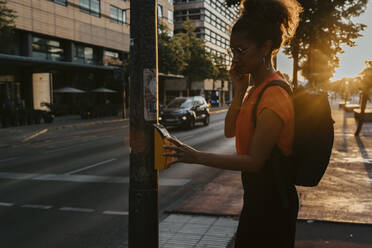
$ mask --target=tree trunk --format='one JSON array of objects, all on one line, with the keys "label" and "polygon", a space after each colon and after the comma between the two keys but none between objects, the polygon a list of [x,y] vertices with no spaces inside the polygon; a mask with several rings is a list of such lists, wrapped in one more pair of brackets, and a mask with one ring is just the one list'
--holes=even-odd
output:
[{"label": "tree trunk", "polygon": [[189,97],[191,93],[191,83],[192,83],[190,78],[188,76],[187,78],[186,85],[186,89],[187,93],[186,91],[186,96]]},{"label": "tree trunk", "polygon": [[364,122],[365,116],[365,111],[367,103],[368,97],[368,91],[366,90],[362,90],[361,110],[360,113],[358,120],[357,119],[358,123],[357,129],[355,133],[355,136],[359,136],[361,130]]},{"label": "tree trunk", "polygon": [[293,74],[292,81],[294,89],[296,89],[298,86],[298,77],[299,59],[299,46],[298,42],[295,42],[295,45],[292,56],[293,56]]}]

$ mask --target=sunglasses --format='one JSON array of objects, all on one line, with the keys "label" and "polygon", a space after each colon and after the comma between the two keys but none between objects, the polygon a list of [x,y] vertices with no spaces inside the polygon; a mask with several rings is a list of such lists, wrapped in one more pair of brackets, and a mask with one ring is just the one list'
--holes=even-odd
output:
[{"label": "sunglasses", "polygon": [[238,56],[238,57],[243,55],[245,51],[246,51],[250,48],[243,49],[239,47],[233,48],[235,47],[230,47],[230,49],[229,49],[231,53],[232,54],[236,56]]}]

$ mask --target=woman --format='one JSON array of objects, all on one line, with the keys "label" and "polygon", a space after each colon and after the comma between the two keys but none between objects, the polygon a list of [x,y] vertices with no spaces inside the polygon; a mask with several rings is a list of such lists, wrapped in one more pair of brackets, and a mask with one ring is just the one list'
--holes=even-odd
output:
[{"label": "woman", "polygon": [[[233,55],[233,60],[230,73],[234,88],[234,97],[225,119],[225,137],[236,137],[236,145],[237,155],[227,155],[215,154],[198,151],[174,138],[170,139],[174,146],[163,146],[170,151],[163,155],[176,158],[171,164],[179,162],[201,164],[212,167],[230,170],[241,171],[244,191],[244,203],[239,222],[235,244],[235,248],[258,247],[294,247],[295,230],[298,208],[298,199],[296,190],[293,184],[289,183],[280,189],[273,167],[283,171],[290,165],[281,163],[270,164],[273,150],[278,150],[286,156],[291,155],[294,132],[294,112],[292,103],[287,92],[279,86],[273,86],[266,89],[258,105],[255,124],[252,120],[252,110],[258,95],[266,84],[274,80],[286,81],[281,73],[274,70],[272,59],[276,54],[281,46],[293,36],[298,25],[301,8],[296,0],[246,0],[243,5],[244,10],[232,29],[230,44]],[[253,87],[247,95],[248,81],[253,82]],[[286,197],[282,197],[283,190]]]}]

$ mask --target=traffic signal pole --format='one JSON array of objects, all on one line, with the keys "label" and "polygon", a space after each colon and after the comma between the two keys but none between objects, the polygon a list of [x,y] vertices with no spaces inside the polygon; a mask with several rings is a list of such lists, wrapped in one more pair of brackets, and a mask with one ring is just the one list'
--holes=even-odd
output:
[{"label": "traffic signal pole", "polygon": [[130,5],[130,60],[131,64],[130,81],[130,144],[131,148],[130,161],[129,213],[129,248],[158,248],[159,244],[158,215],[158,174],[154,167],[154,133],[153,124],[157,122],[158,114],[158,98],[157,45],[157,0],[131,0]]}]

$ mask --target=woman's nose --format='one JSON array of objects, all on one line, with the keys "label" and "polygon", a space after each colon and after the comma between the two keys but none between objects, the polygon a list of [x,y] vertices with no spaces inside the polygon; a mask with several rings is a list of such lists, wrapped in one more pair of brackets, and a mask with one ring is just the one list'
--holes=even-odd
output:
[{"label": "woman's nose", "polygon": [[233,56],[232,60],[232,64],[235,64],[239,62],[239,57],[237,56]]}]

